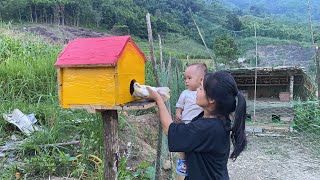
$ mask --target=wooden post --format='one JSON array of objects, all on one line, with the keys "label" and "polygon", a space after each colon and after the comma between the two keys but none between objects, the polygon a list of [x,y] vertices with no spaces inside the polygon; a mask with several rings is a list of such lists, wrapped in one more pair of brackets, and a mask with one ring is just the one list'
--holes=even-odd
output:
[{"label": "wooden post", "polygon": [[[310,0],[308,0],[308,13],[310,28],[311,36],[313,45],[315,49],[315,55],[316,71],[316,80],[318,87],[318,93],[317,91],[318,101],[319,99],[320,100],[320,62],[319,53],[319,47],[316,43],[314,39],[314,33],[312,23],[310,8]],[[320,106],[320,101],[319,104]]]},{"label": "wooden post", "polygon": [[255,40],[256,50],[255,65],[255,84],[254,89],[255,87],[254,92],[254,101],[253,110],[254,112],[253,111],[254,117],[253,119],[255,122],[256,118],[256,102],[257,86],[257,74],[258,58],[258,52],[257,39],[257,35],[256,26],[254,23],[255,35]]},{"label": "wooden post", "polygon": [[114,180],[118,179],[118,175],[119,153],[118,132],[118,115],[117,110],[106,110],[101,112],[103,124],[104,134],[104,180]]},{"label": "wooden post", "polygon": [[150,47],[150,54],[152,61],[153,68],[153,72],[155,77],[155,82],[156,80],[157,86],[159,86],[160,88],[161,85],[157,71],[156,62],[156,57],[155,57],[153,41],[152,30],[151,24],[150,15],[151,14],[147,13],[146,18],[148,34],[148,36]]},{"label": "wooden post", "polygon": [[[146,18],[148,34],[148,36],[150,47],[150,54],[152,61],[153,67],[153,71],[157,85],[158,86],[160,87],[161,85],[160,81],[158,76],[156,63],[156,59],[154,51],[153,39],[152,30],[151,24],[150,15],[151,14],[147,13]],[[158,140],[157,147],[157,152],[156,163],[156,167],[155,180],[159,180],[160,179],[161,171],[161,167],[160,169],[161,163],[160,163],[162,151],[162,126],[159,120],[158,129],[158,137],[157,142]]]},{"label": "wooden post", "polygon": [[316,55],[315,59],[316,63],[316,69],[317,67],[316,73],[317,71],[316,76],[318,88],[318,92],[317,94],[318,96],[318,100],[320,100],[320,58],[319,47],[317,46],[315,46]]},{"label": "wooden post", "polygon": [[160,53],[160,68],[161,72],[164,72],[164,67],[165,69],[163,60],[162,47],[162,42],[160,34],[158,34],[159,43]]},{"label": "wooden post", "polygon": [[294,100],[293,99],[294,84],[294,77],[292,74],[290,77],[290,87],[289,91],[290,97],[290,101]]},{"label": "wooden post", "polygon": [[194,18],[192,13],[191,8],[189,8],[189,12],[192,19],[198,31],[200,37],[204,45],[205,46],[208,53],[212,61],[212,66],[213,70],[216,70],[216,66],[215,61],[211,54],[211,52],[210,52],[208,47],[207,46],[200,30],[200,29],[196,23],[195,19]]}]

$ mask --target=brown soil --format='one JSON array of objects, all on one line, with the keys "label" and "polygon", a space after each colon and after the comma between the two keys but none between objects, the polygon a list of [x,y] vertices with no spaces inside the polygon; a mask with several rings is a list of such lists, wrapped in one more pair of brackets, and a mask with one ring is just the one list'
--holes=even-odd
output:
[{"label": "brown soil", "polygon": [[249,142],[247,150],[243,152],[235,162],[230,161],[228,166],[231,179],[244,180],[267,180],[272,179],[291,180],[295,179],[304,180],[319,180],[320,174],[320,157],[316,156],[315,152],[311,150],[312,146],[308,147],[304,145],[302,138],[294,139],[290,138],[290,136],[280,137],[263,137],[249,136],[248,138]]},{"label": "brown soil", "polygon": [[100,32],[94,31],[90,29],[73,27],[65,26],[48,25],[32,24],[34,25],[29,25],[21,27],[20,30],[26,32],[31,32],[31,33],[39,35],[48,40],[52,42],[59,43],[65,43],[69,42],[69,41],[79,37],[93,37],[110,36],[110,34],[104,32]]}]

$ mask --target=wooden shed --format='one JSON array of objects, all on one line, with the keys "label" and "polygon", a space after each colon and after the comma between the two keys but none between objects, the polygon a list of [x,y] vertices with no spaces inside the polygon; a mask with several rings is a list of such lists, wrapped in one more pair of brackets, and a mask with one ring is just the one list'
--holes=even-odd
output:
[{"label": "wooden shed", "polygon": [[[307,100],[310,98],[315,97],[315,87],[310,78],[304,70],[304,68],[292,66],[283,66],[281,67],[275,67],[239,68],[228,70],[233,76],[239,89],[247,97],[247,111],[248,119],[254,119],[254,121],[266,123],[279,122],[289,124],[293,122],[294,115],[293,100]],[[256,94],[256,100],[254,99]]]},{"label": "wooden shed", "polygon": [[135,100],[135,97],[130,94],[130,83],[134,80],[144,85],[145,80],[145,67],[146,57],[137,46],[131,38],[130,36],[114,36],[112,37],[84,38],[77,38],[67,44],[67,45],[58,57],[55,66],[57,69],[60,105],[65,108],[102,109],[117,109],[116,107]]},{"label": "wooden shed", "polygon": [[[257,71],[256,92],[257,100],[261,99],[264,100],[270,100],[289,101],[295,99],[306,100],[311,97],[314,97],[315,93],[315,87],[310,78],[304,70],[304,69],[300,67],[290,66],[282,66],[280,67],[259,67],[256,69]],[[239,89],[247,94],[249,100],[254,98],[255,84],[255,68],[238,68],[229,70],[235,79]]]}]

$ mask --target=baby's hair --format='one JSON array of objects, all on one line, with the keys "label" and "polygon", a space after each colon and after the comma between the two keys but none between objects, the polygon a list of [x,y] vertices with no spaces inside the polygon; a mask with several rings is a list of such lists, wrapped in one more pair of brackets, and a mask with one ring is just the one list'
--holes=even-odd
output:
[{"label": "baby's hair", "polygon": [[197,68],[198,69],[202,71],[203,72],[203,76],[205,76],[208,72],[207,65],[204,63],[196,62],[198,63],[193,63],[187,66],[187,67],[196,66]]}]

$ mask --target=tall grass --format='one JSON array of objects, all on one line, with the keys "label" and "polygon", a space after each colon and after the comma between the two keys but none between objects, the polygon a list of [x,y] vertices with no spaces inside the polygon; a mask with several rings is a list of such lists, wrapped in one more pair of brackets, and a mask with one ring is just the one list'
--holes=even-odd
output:
[{"label": "tall grass", "polygon": [[306,102],[297,102],[294,106],[295,113],[294,124],[294,128],[299,131],[302,132],[306,132],[313,136],[315,136],[320,137],[320,115],[319,102],[317,101],[308,101]]},{"label": "tall grass", "polygon": [[46,100],[52,100],[51,96],[56,96],[56,74],[53,65],[59,52],[61,51],[61,47],[57,45],[50,45],[43,42],[40,38],[34,37],[31,42],[27,39],[33,37],[27,37],[27,36],[22,39],[12,38],[0,33],[0,94],[3,94],[0,98],[3,101],[10,101],[23,100],[24,102],[35,103]]},{"label": "tall grass", "polygon": [[[17,108],[26,114],[29,113],[35,113],[37,119],[44,130],[33,134],[29,138],[22,134],[18,136],[26,141],[20,148],[20,158],[15,162],[25,162],[23,166],[18,163],[13,163],[7,168],[3,168],[3,164],[0,165],[0,179],[11,177],[12,171],[12,166],[21,169],[29,177],[48,177],[49,174],[61,176],[72,174],[76,177],[81,176],[81,173],[85,173],[88,179],[97,179],[101,174],[101,168],[94,167],[88,158],[88,154],[96,155],[102,159],[103,151],[101,147],[102,141],[102,132],[100,116],[95,114],[90,114],[81,110],[65,110],[60,108],[58,104],[56,71],[53,65],[56,60],[59,53],[62,49],[62,45],[46,43],[41,37],[20,33],[12,29],[11,24],[0,23],[0,113],[8,113]],[[1,143],[10,139],[6,136],[13,134],[17,134],[17,131],[10,131],[10,124],[0,119],[0,131]],[[48,144],[64,142],[73,140],[81,140],[81,148],[55,147],[47,148],[42,145]],[[63,161],[63,154],[67,157],[74,157],[79,154],[85,154],[82,159],[79,159],[76,165],[70,161]]]}]

